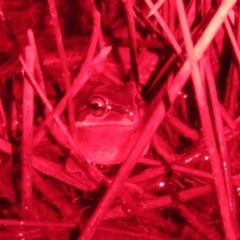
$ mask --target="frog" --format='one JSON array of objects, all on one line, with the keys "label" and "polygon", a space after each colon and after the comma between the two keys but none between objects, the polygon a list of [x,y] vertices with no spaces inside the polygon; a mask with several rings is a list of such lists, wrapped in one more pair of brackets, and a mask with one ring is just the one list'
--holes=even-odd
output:
[{"label": "frog", "polygon": [[[140,91],[141,87],[133,81],[129,81],[124,84],[117,84],[106,79],[91,77],[85,84],[76,96],[75,95],[74,101],[76,129],[75,140],[81,152],[87,161],[92,164],[108,166],[122,163],[126,158],[134,144],[138,135],[140,132],[142,121],[146,107],[146,103],[141,96]],[[68,170],[76,167],[72,163],[71,158],[69,158],[66,164]]]},{"label": "frog", "polygon": [[122,85],[117,85],[114,83],[101,81],[94,79],[90,79],[75,98],[74,101],[76,111],[75,116],[77,132],[76,135],[76,141],[82,153],[88,162],[100,165],[110,165],[122,163],[126,158],[132,147],[140,130],[142,121],[146,106],[140,94],[140,86],[133,81],[130,81]]}]

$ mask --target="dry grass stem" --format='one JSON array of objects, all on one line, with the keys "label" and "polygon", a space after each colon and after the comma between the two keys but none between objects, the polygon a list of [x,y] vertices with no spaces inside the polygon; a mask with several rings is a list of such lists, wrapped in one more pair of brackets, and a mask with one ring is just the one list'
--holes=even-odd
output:
[{"label": "dry grass stem", "polygon": [[[23,93],[23,125],[22,148],[22,204],[22,210],[26,218],[30,217],[31,215],[33,200],[32,192],[33,190],[32,185],[32,181],[33,172],[32,168],[33,148],[32,142],[33,138],[33,123],[34,115],[33,117],[34,111],[34,90],[26,78],[24,78]],[[25,52],[26,56],[26,63],[30,72],[33,74],[34,72],[34,52],[32,47],[27,47]]]},{"label": "dry grass stem", "polygon": [[[67,92],[68,92],[71,86],[70,77],[70,73],[69,73],[66,61],[66,57],[62,39],[62,37],[59,24],[58,16],[55,3],[55,0],[48,0],[53,26],[56,40],[57,44],[57,47],[60,59],[62,71],[62,75],[65,86],[66,93]],[[67,101],[68,119],[69,129],[72,136],[75,137],[76,130],[75,121],[74,107],[73,102],[73,97],[71,96],[70,95]]]}]

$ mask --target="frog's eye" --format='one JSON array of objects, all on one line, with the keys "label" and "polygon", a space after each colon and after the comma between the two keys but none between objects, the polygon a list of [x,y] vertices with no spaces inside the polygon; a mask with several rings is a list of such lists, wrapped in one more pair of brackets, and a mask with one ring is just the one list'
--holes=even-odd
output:
[{"label": "frog's eye", "polygon": [[107,105],[106,101],[101,97],[97,96],[95,96],[91,97],[88,101],[88,108],[90,113],[94,116],[98,117],[102,116],[106,113]]}]

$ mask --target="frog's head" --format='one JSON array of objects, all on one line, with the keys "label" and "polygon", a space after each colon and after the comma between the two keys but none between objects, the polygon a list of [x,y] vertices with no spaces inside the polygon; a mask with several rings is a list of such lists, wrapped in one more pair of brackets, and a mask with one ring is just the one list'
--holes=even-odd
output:
[{"label": "frog's head", "polygon": [[94,81],[89,81],[84,87],[75,99],[76,115],[77,126],[101,126],[112,125],[131,126],[138,123],[142,117],[145,104],[144,103],[140,95],[135,83],[131,81],[124,85],[105,84]]},{"label": "frog's head", "polygon": [[135,83],[131,81],[126,84],[121,86],[113,84],[93,81],[89,81],[81,90],[75,99],[76,117],[76,123],[78,130],[77,135],[77,139],[80,149],[87,160],[99,164],[107,165],[119,163],[124,161],[135,141],[145,108],[145,104],[140,95]]}]

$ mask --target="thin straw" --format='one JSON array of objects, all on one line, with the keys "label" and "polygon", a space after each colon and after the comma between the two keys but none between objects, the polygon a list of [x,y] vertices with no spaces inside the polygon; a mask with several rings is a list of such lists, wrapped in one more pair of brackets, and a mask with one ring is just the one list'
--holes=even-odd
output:
[{"label": "thin straw", "polygon": [[157,12],[160,7],[161,7],[165,0],[158,0],[158,1],[151,9],[147,17],[149,18],[151,16]]},{"label": "thin straw", "polygon": [[133,13],[133,7],[132,0],[125,0],[125,6],[127,18],[128,26],[128,33],[130,50],[130,54],[132,67],[133,75],[135,82],[139,82],[139,77],[138,62],[137,49],[137,45],[136,38],[137,40],[136,34],[135,23]]},{"label": "thin straw", "polygon": [[11,155],[13,151],[14,146],[8,141],[0,137],[0,151],[7,154]]},{"label": "thin straw", "polygon": [[178,132],[187,138],[192,139],[190,140],[197,141],[199,139],[199,135],[197,131],[198,130],[193,129],[183,122],[178,118],[170,114],[169,113],[166,117],[166,119],[171,126]]},{"label": "thin straw", "polygon": [[233,130],[237,128],[237,124],[236,123],[231,117],[226,110],[222,105],[223,104],[219,103],[219,109],[220,107],[222,117],[224,121],[228,126],[231,130]]},{"label": "thin straw", "polygon": [[28,220],[24,220],[6,219],[0,219],[0,224],[3,226],[13,226],[30,227],[39,227],[56,228],[73,228],[76,224],[75,222],[67,221],[56,221],[58,222],[50,221],[39,221],[33,220],[35,221]]},{"label": "thin straw", "polygon": [[[235,117],[236,106],[238,101],[239,87],[239,71],[240,55],[239,48],[238,44],[240,40],[240,20],[239,15],[236,19],[234,26],[236,29],[234,34],[229,20],[231,11],[228,16],[229,18],[225,20],[225,27],[226,29],[232,45],[233,47],[235,58],[233,57],[232,56],[233,60],[238,60],[231,64],[230,68],[229,77],[227,78],[226,95],[225,93],[224,105],[227,106],[228,112],[231,117]],[[235,12],[239,12],[240,8],[239,2],[236,6]],[[233,13],[232,16],[234,16]]]},{"label": "thin straw", "polygon": [[27,32],[28,39],[30,46],[32,46],[34,50],[35,54],[35,68],[36,74],[39,84],[39,85],[44,93],[45,93],[46,96],[46,93],[44,79],[43,74],[41,68],[39,57],[39,56],[36,45],[34,35],[31,29],[30,28]]},{"label": "thin straw", "polygon": [[151,144],[155,149],[158,153],[160,155],[168,162],[170,163],[174,161],[175,159],[175,154],[173,150],[169,146],[165,139],[161,137],[161,136],[157,131],[152,138]]},{"label": "thin straw", "polygon": [[144,16],[139,8],[135,5],[134,5],[133,9],[134,9],[136,16],[140,18],[139,19],[145,23],[151,31],[161,38],[163,38],[163,36],[161,32],[148,18]]},{"label": "thin straw", "polygon": [[[178,192],[177,196],[180,201],[185,202],[192,199],[208,194],[214,191],[214,187],[211,185],[205,185],[207,186],[203,186],[189,189]],[[143,205],[148,209],[153,209],[161,207],[168,206],[174,202],[174,200],[172,196],[170,195],[165,195],[167,196],[163,196],[157,197],[143,201]]]},{"label": "thin straw", "polygon": [[8,139],[8,135],[7,131],[8,125],[6,116],[2,101],[1,97],[0,100],[0,123],[2,126],[0,127],[1,131],[1,136],[2,136],[6,139]]},{"label": "thin straw", "polygon": [[[169,170],[167,166],[161,166],[163,167],[152,168],[142,173],[132,177],[128,179],[128,182],[134,182],[134,183],[143,181],[160,176],[166,174],[168,170]],[[212,174],[204,171],[191,168],[183,166],[176,164],[171,164],[171,169],[177,171],[182,172],[191,176],[200,177],[204,179],[212,180],[213,178]]]},{"label": "thin straw", "polygon": [[238,62],[238,66],[240,63],[240,52],[238,44],[234,35],[233,31],[229,22],[228,18],[226,18],[226,20],[224,22],[225,27],[227,31],[230,41],[234,50],[234,53],[236,58]]}]

